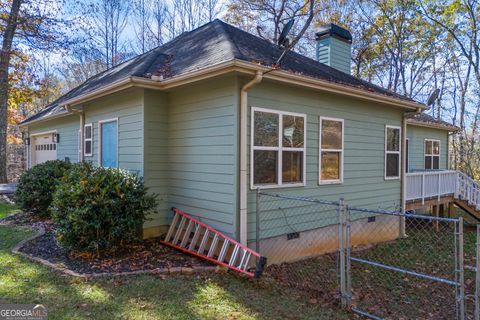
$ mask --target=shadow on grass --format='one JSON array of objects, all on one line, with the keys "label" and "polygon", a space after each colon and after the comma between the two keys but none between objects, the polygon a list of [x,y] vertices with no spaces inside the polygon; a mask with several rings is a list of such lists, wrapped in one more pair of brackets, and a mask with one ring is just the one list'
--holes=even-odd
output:
[{"label": "shadow on grass", "polygon": [[347,319],[347,315],[332,307],[323,307],[318,304],[310,304],[307,299],[301,299],[293,292],[266,281],[256,281],[229,274],[214,274],[202,276],[173,276],[165,278],[150,276],[139,276],[87,281],[57,274],[45,267],[11,254],[10,250],[18,242],[31,235],[31,232],[0,225],[0,301],[12,303],[41,303],[47,306],[50,319],[212,319]]}]

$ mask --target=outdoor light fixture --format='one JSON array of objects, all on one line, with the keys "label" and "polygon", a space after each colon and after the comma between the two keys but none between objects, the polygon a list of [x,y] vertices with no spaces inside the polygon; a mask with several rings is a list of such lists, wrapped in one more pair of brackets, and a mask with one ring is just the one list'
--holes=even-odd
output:
[{"label": "outdoor light fixture", "polygon": [[56,133],[57,134],[53,134],[52,138],[52,142],[55,143],[59,143],[60,141],[60,134]]},{"label": "outdoor light fixture", "polygon": [[22,139],[25,145],[30,145],[30,138],[29,138],[27,133],[26,132],[22,132]]}]

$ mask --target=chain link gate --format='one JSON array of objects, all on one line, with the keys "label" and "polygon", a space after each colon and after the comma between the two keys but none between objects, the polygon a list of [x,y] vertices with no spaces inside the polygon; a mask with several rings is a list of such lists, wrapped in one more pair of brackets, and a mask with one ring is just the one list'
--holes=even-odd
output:
[{"label": "chain link gate", "polygon": [[257,205],[255,218],[256,232],[254,236],[258,252],[267,257],[266,275],[283,284],[298,290],[306,295],[308,299],[318,299],[325,303],[338,304],[360,315],[376,319],[479,319],[479,291],[480,285],[479,258],[480,227],[472,231],[464,230],[463,219],[445,218],[351,207],[341,199],[337,201],[331,201],[267,193],[257,191]]},{"label": "chain link gate", "polygon": [[[375,319],[387,318],[422,319],[464,319],[465,311],[465,295],[463,251],[463,218],[454,219],[357,208],[346,209],[347,232],[347,276],[352,288],[346,288],[347,302],[355,313]],[[368,238],[370,243],[365,243],[364,238]],[[362,223],[366,219],[371,222]]]}]

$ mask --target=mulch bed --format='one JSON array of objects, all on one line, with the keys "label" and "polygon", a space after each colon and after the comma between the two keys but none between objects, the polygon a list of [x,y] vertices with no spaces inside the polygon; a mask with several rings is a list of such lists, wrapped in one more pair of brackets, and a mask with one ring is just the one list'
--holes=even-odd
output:
[{"label": "mulch bed", "polygon": [[166,268],[182,268],[205,267],[214,266],[212,263],[186,254],[160,243],[158,238],[147,239],[136,245],[130,245],[103,255],[99,257],[78,253],[70,253],[60,246],[55,237],[55,225],[49,220],[39,221],[27,214],[23,213],[19,213],[0,220],[0,224],[6,224],[37,229],[41,225],[45,230],[46,233],[28,242],[19,250],[23,253],[46,260],[54,264],[71,270],[77,273],[84,274],[116,273],[125,272],[145,271]]}]

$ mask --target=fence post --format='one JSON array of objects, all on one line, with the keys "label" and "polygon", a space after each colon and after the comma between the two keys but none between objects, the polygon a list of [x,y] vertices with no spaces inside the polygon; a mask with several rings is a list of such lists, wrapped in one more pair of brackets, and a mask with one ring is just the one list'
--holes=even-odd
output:
[{"label": "fence post", "polygon": [[346,300],[347,298],[346,306],[349,310],[351,308],[352,300],[352,295],[351,272],[351,259],[350,261],[351,255],[351,212],[345,204],[346,218]]},{"label": "fence post", "polygon": [[465,292],[464,269],[464,257],[463,224],[463,218],[459,217],[457,224],[458,224],[458,248],[456,260],[458,262],[456,267],[458,272],[458,282],[457,303],[459,314],[459,320],[465,320]]},{"label": "fence post", "polygon": [[475,306],[475,314],[474,319],[476,320],[480,320],[480,266],[480,224],[477,224],[476,231],[476,238],[475,259],[476,266],[475,273],[475,300],[474,298]]},{"label": "fence post", "polygon": [[260,253],[260,198],[260,190],[258,187],[256,190],[256,213],[255,217],[256,221],[255,220],[256,236],[256,252]]},{"label": "fence post", "polygon": [[347,307],[346,277],[346,273],[345,252],[345,232],[346,220],[344,199],[340,197],[338,209],[339,221],[339,230],[338,234],[339,242],[340,267],[340,291],[342,309]]}]

